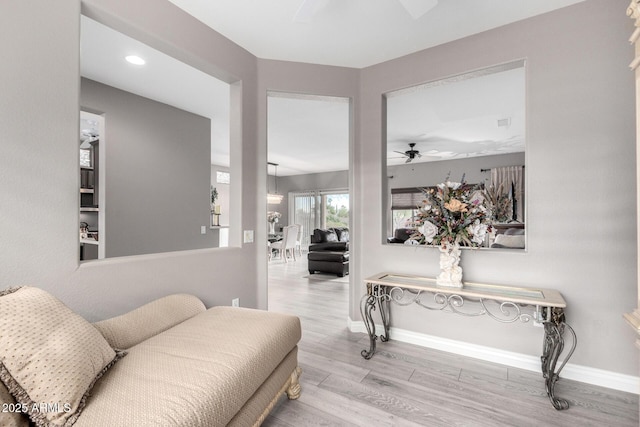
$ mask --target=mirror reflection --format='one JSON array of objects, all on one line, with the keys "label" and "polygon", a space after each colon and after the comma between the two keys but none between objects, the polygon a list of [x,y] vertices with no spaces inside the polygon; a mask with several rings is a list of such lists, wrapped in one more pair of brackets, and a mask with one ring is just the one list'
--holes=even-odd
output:
[{"label": "mirror reflection", "polygon": [[455,76],[396,91],[386,94],[387,118],[387,175],[388,179],[387,242],[394,244],[411,244],[410,236],[416,234],[416,213],[425,198],[423,191],[447,180],[475,185],[483,190],[484,202],[488,209],[487,219],[492,225],[481,246],[489,248],[524,249],[526,240],[525,216],[526,210],[525,185],[525,70],[523,60]]},{"label": "mirror reflection", "polygon": [[230,85],[91,19],[83,16],[81,20],[81,72],[80,175],[80,255],[82,260],[215,247],[227,245],[230,213],[230,170],[229,145]]}]

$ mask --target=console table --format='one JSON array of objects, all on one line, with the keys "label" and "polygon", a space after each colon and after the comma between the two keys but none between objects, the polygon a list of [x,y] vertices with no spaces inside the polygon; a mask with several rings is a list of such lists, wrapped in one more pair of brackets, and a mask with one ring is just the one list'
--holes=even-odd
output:
[{"label": "console table", "polygon": [[[557,290],[506,286],[465,282],[463,288],[438,287],[434,278],[388,273],[380,273],[366,279],[367,291],[361,301],[361,312],[370,340],[369,350],[362,350],[361,355],[366,359],[370,359],[376,351],[376,328],[372,315],[377,306],[381,316],[384,332],[380,337],[383,342],[389,341],[390,303],[405,306],[416,304],[429,310],[449,312],[464,316],[486,316],[503,323],[530,322],[544,327],[543,353],[541,357],[541,365],[547,393],[554,408],[558,410],[566,409],[570,406],[567,401],[556,397],[554,390],[561,371],[573,353],[577,342],[575,332],[565,321],[564,311],[566,303],[561,294]],[[567,329],[571,333],[573,345],[558,368],[558,360],[564,349],[564,333]]]}]

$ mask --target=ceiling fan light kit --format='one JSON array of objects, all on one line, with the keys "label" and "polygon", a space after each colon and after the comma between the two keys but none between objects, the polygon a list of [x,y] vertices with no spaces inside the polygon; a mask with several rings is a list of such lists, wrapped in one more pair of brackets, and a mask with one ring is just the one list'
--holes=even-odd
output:
[{"label": "ceiling fan light kit", "polygon": [[405,163],[409,163],[416,158],[420,158],[422,157],[419,151],[414,149],[416,143],[409,143],[409,150],[408,150],[404,152],[398,151],[394,151],[397,153],[407,157]]}]

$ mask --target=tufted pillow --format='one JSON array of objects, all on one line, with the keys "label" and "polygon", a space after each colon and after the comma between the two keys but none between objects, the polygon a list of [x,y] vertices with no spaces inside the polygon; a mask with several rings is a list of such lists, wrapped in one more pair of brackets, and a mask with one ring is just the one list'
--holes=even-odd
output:
[{"label": "tufted pillow", "polygon": [[95,383],[124,353],[115,352],[96,328],[80,316],[73,312],[61,302],[43,290],[29,286],[0,291],[0,378],[16,401],[38,427],[62,426],[69,427],[76,421],[85,404],[89,391]]},{"label": "tufted pillow", "polygon": [[334,242],[338,242],[338,237],[334,229],[330,228],[331,229],[315,229],[314,232],[315,242],[319,243]]},{"label": "tufted pillow", "polygon": [[349,229],[345,227],[344,227],[333,228],[336,232],[338,239],[338,241],[343,242],[349,242]]}]

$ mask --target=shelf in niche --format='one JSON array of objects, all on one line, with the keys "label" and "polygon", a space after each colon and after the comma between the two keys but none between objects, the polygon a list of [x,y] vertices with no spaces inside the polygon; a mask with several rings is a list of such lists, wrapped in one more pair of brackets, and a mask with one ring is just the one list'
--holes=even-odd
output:
[{"label": "shelf in niche", "polygon": [[99,208],[97,207],[80,207],[80,212],[99,212]]},{"label": "shelf in niche", "polygon": [[96,191],[92,188],[80,188],[80,193],[91,194],[92,194]]}]

